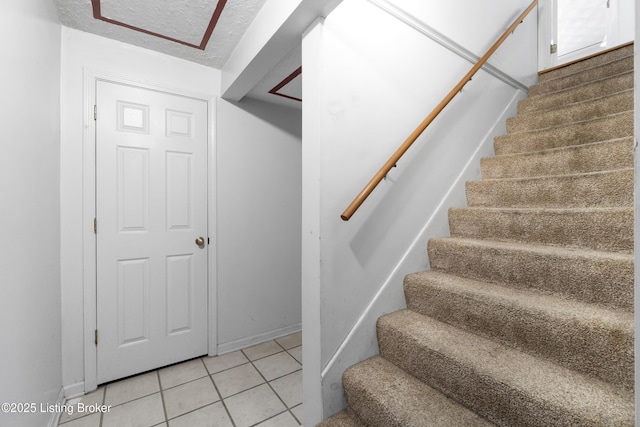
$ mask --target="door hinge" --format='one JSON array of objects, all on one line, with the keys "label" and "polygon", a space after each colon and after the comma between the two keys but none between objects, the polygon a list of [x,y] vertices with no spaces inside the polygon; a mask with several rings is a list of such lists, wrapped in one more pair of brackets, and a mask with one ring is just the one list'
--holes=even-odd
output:
[{"label": "door hinge", "polygon": [[94,121],[97,120],[97,105],[94,105],[94,112],[93,110]]},{"label": "door hinge", "polygon": [[553,43],[550,46],[550,53],[553,54],[557,53],[557,44]]},{"label": "door hinge", "polygon": [[94,340],[96,347],[98,344],[98,332],[97,328],[94,332]]},{"label": "door hinge", "polygon": [[610,8],[610,0],[607,0],[606,5],[607,8]]},{"label": "door hinge", "polygon": [[93,225],[94,234],[97,234],[97,218],[95,217],[94,216]]}]

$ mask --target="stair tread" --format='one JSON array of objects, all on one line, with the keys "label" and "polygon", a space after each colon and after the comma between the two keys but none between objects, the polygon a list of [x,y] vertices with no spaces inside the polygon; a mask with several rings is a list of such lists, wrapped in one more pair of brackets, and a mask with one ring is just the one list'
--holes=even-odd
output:
[{"label": "stair tread", "polygon": [[570,64],[563,68],[568,71],[567,73],[550,78],[542,78],[542,84],[552,82],[558,80],[564,79],[582,74],[618,63],[622,61],[626,61],[633,60],[633,53],[629,53],[600,63],[583,66],[573,66]]},{"label": "stair tread", "polygon": [[481,207],[449,208],[449,223],[452,237],[479,239],[513,242],[525,242],[531,244],[572,247],[611,252],[621,252],[628,253],[633,251],[633,206],[623,207],[568,208],[509,208]]},{"label": "stair tread", "polygon": [[486,159],[499,159],[514,158],[534,156],[550,154],[561,152],[576,150],[588,149],[592,147],[599,146],[622,141],[629,141],[633,142],[633,136],[624,136],[626,137],[614,138],[608,140],[592,142],[582,144],[556,147],[539,149],[540,150],[513,153],[497,154],[493,157]]},{"label": "stair tread", "polygon": [[[583,99],[560,105],[555,105],[549,108],[542,110],[520,112],[512,118],[520,117],[543,116],[550,113],[561,112],[569,108],[573,108],[583,106],[589,106],[593,104],[605,101],[609,99],[613,99],[630,94],[634,93],[634,88],[629,88],[609,93],[601,93],[596,96],[587,99]],[[551,94],[547,94],[544,96],[548,96]]]},{"label": "stair tread", "polygon": [[517,135],[542,133],[551,131],[555,129],[561,129],[577,125],[600,121],[611,117],[615,117],[627,113],[633,113],[633,108],[628,110],[622,111],[604,115],[603,116],[593,117],[582,120],[575,121],[567,123],[564,123],[544,128],[536,129],[514,131],[508,133],[508,135],[519,136]]},{"label": "stair tread", "polygon": [[538,85],[531,87],[529,93],[529,97],[534,97],[557,92],[568,87],[574,87],[592,81],[599,80],[608,75],[616,74],[633,69],[633,63],[634,59],[633,55],[627,55],[602,64],[595,65],[592,67],[577,70],[573,73],[563,75],[556,78],[540,81]]},{"label": "stair tread", "polygon": [[494,178],[486,178],[479,181],[469,181],[474,183],[483,182],[496,182],[501,181],[505,182],[528,181],[556,180],[559,179],[571,179],[592,176],[598,176],[624,172],[633,172],[633,167],[621,167],[623,168],[599,171],[565,174],[546,175],[542,176],[522,177]]},{"label": "stair tread", "polygon": [[600,251],[591,249],[533,244],[518,242],[508,242],[492,240],[455,237],[442,237],[430,239],[430,244],[440,242],[445,242],[448,244],[468,246],[473,246],[484,249],[497,249],[509,251],[530,252],[542,257],[547,256],[559,256],[569,258],[606,259],[627,262],[633,262],[633,254],[617,252]]},{"label": "stair tread", "polygon": [[498,136],[493,140],[496,154],[525,152],[564,146],[573,146],[618,138],[633,136],[633,130],[634,112],[632,110],[580,122],[569,123],[542,130],[529,130]]},{"label": "stair tread", "polygon": [[575,123],[600,117],[605,117],[609,115],[633,109],[634,102],[633,93],[633,89],[627,89],[616,93],[607,94],[591,99],[569,104],[558,106],[557,108],[517,115],[507,119],[507,128],[509,132],[516,132],[531,129],[531,130],[546,129],[569,123]]},{"label": "stair tread", "polygon": [[349,410],[345,409],[320,423],[315,427],[368,427],[361,422],[355,417],[351,414]]},{"label": "stair tread", "polygon": [[564,105],[570,105],[592,99],[598,98],[602,92],[602,87],[609,85],[617,89],[608,93],[618,93],[622,87],[627,87],[624,80],[630,80],[630,85],[629,89],[633,89],[633,70],[629,70],[624,72],[574,86],[552,93],[527,98],[519,102],[518,109],[518,114],[527,114],[563,108]]},{"label": "stair tread", "polygon": [[[463,426],[490,426],[491,424],[458,403],[450,399],[381,357],[377,356],[366,360],[349,368],[345,373],[344,380],[349,405],[368,424],[387,427],[440,427]],[[366,388],[366,394],[361,391]]]},{"label": "stair tread", "polygon": [[[496,394],[504,394],[502,403],[523,398],[550,411],[568,414],[569,422],[574,415],[584,420],[592,420],[594,425],[605,420],[614,425],[632,425],[634,417],[632,393],[624,391],[598,380],[587,377],[543,359],[535,357],[411,311],[405,310],[383,316],[378,323],[379,327],[404,337],[414,346],[432,354],[436,354],[448,361],[449,371],[437,373],[462,382],[472,382],[472,376],[497,387]],[[404,362],[411,366],[411,357],[418,363],[428,362],[428,356],[424,353],[410,355],[411,350],[397,342],[381,351],[384,358],[396,359],[389,352],[407,354]],[[456,395],[456,390],[441,390],[447,394]],[[564,422],[558,421],[558,425],[571,425]],[[479,386],[478,393],[483,392]],[[427,376],[432,373],[424,372]]]},{"label": "stair tread", "polygon": [[460,277],[450,274],[434,271],[425,271],[407,275],[407,280],[416,284],[427,277],[439,286],[449,289],[453,292],[462,294],[471,295],[479,299],[491,299],[500,300],[502,304],[525,307],[530,311],[546,312],[550,317],[566,320],[572,319],[584,323],[589,323],[602,326],[608,329],[618,329],[633,334],[633,313],[605,308],[597,305],[561,298],[524,289],[519,289]]},{"label": "stair tread", "polygon": [[482,175],[484,179],[551,175],[562,173],[585,173],[610,170],[614,170],[633,167],[633,137],[625,137],[579,145],[542,149],[542,150],[503,154],[481,159],[481,165]]}]

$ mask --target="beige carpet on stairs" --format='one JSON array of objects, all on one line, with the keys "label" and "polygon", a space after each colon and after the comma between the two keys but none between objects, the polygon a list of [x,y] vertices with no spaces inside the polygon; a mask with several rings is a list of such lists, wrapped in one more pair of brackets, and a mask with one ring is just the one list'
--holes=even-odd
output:
[{"label": "beige carpet on stairs", "polygon": [[507,135],[494,139],[495,157],[481,160],[482,181],[466,183],[467,207],[449,209],[451,237],[431,239],[427,247],[432,270],[408,275],[403,282],[408,309],[380,317],[377,326],[380,355],[352,366],[342,375],[348,408],[318,425],[322,427],[539,426],[634,426],[633,287],[633,45],[629,44],[572,64],[540,74],[540,82],[518,106],[518,115],[507,122]]}]

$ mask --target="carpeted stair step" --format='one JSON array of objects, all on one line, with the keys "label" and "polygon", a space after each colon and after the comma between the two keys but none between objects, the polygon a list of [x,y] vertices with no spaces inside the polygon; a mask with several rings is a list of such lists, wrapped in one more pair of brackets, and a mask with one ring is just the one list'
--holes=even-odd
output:
[{"label": "carpeted stair step", "polygon": [[428,241],[428,251],[431,270],[475,280],[504,285],[520,289],[537,290],[579,301],[631,311],[633,307],[633,254],[521,244],[483,240],[452,238],[436,238]]},{"label": "carpeted stair step", "polygon": [[537,356],[546,358],[566,367],[617,386],[621,386],[631,392],[634,384],[633,371],[633,314],[526,291],[475,281],[437,272],[422,272],[405,276],[404,283],[407,307],[411,310]]},{"label": "carpeted stair step", "polygon": [[634,88],[633,71],[628,71],[617,75],[581,85],[550,94],[527,98],[518,102],[518,114],[530,114],[539,111],[554,109],[564,106],[593,99],[600,97],[604,94],[611,94]]},{"label": "carpeted stair step", "polygon": [[487,179],[480,181],[466,182],[467,202],[470,207],[522,208],[526,207],[569,208],[596,207],[633,206],[633,168],[618,170],[559,176],[549,176],[524,178]]},{"label": "carpeted stair step", "polygon": [[575,247],[595,250],[633,252],[633,207],[611,207],[609,208],[589,208],[563,209],[453,208],[449,209],[449,223],[452,237],[528,243],[527,244]]},{"label": "carpeted stair step", "polygon": [[633,69],[633,55],[620,58],[607,63],[582,70],[560,77],[543,81],[529,89],[528,96],[532,97],[559,91],[604,78],[613,75],[622,73]]},{"label": "carpeted stair step", "polygon": [[356,418],[358,417],[353,414],[351,410],[347,408],[325,420],[317,425],[316,427],[368,427]]},{"label": "carpeted stair step", "polygon": [[378,320],[377,329],[381,356],[420,380],[498,425],[513,426],[582,426],[612,426],[621,427],[634,425],[634,407],[632,394],[621,389],[577,373],[550,362],[524,353],[408,310],[388,314]]},{"label": "carpeted stair step", "polygon": [[539,80],[541,83],[558,78],[564,77],[571,74],[608,63],[612,61],[634,55],[634,44],[631,42],[588,57],[577,61],[550,69],[540,73],[539,76]]},{"label": "carpeted stair step", "polygon": [[632,136],[634,131],[634,123],[633,110],[604,117],[542,130],[513,133],[496,137],[494,141],[495,155],[511,154],[535,151],[546,149],[585,144]]},{"label": "carpeted stair step", "polygon": [[490,426],[491,424],[477,415],[380,357],[374,357],[348,368],[343,375],[343,384],[349,407],[366,425],[374,427],[441,427],[464,426]]},{"label": "carpeted stair step", "polygon": [[523,115],[520,115],[507,119],[507,132],[525,132],[531,130],[539,130],[602,117],[634,109],[634,101],[633,90],[631,89],[613,94],[565,106],[561,108]]},{"label": "carpeted stair step", "polygon": [[627,168],[632,168],[634,164],[633,153],[634,137],[629,137],[581,145],[556,148],[533,152],[503,155],[481,159],[482,178],[488,179],[543,176],[548,175],[562,175],[594,172]]}]

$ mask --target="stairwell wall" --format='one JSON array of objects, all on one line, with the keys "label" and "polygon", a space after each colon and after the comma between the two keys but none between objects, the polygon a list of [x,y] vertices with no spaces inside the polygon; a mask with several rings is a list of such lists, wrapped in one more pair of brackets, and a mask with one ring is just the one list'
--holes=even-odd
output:
[{"label": "stairwell wall", "polygon": [[[388,157],[471,67],[470,63],[381,10],[370,1],[354,0],[342,3],[326,19],[317,21],[303,37],[303,213],[302,276],[305,425],[313,425],[345,406],[340,377],[345,368],[378,352],[374,324],[378,316],[405,307],[402,279],[406,273],[428,269],[426,246],[428,238],[448,235],[447,207],[465,205],[464,181],[480,178],[479,158],[491,155],[493,137],[503,133],[506,118],[515,114],[516,102],[526,94],[481,70],[416,143],[348,223],[339,218],[343,210]],[[397,0],[394,4],[480,57],[530,2],[491,1],[435,2],[423,4]],[[536,82],[536,17],[534,12],[502,47],[492,64],[528,86]]]}]

